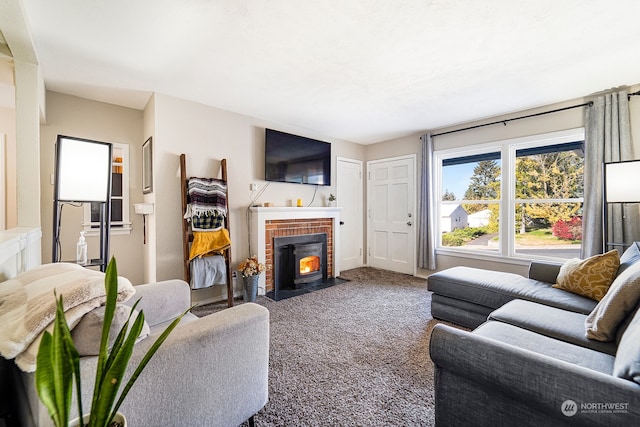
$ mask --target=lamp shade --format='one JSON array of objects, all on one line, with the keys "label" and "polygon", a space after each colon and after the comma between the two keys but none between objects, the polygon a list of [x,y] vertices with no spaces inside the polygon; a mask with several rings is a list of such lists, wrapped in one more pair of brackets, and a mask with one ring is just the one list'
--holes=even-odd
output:
[{"label": "lamp shade", "polygon": [[56,145],[56,200],[61,201],[86,202],[106,202],[110,192],[110,183],[112,147],[109,143],[98,142],[63,136],[59,136]]},{"label": "lamp shade", "polygon": [[640,179],[640,160],[629,161],[613,163],[606,163],[604,166],[605,190],[605,203],[619,203],[640,202],[640,185],[637,180]]}]

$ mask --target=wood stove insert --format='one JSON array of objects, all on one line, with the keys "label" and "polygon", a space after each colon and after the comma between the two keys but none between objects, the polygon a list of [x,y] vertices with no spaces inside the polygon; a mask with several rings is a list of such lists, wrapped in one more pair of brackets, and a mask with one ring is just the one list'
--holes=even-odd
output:
[{"label": "wood stove insert", "polygon": [[327,233],[318,233],[274,238],[274,290],[276,294],[280,291],[305,289],[326,282],[328,278],[327,267]]}]

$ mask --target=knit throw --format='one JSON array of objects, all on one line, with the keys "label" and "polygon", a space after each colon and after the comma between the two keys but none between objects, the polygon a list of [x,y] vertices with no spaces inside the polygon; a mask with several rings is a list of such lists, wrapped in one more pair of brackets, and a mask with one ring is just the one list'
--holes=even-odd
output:
[{"label": "knit throw", "polygon": [[226,201],[227,183],[221,180],[206,178],[190,178],[188,184],[188,195],[191,207],[191,215],[197,217],[211,215],[215,213],[225,216],[227,215]]},{"label": "knit throw", "polygon": [[[52,331],[56,309],[56,301],[54,290],[63,297],[65,316],[71,330],[85,314],[106,303],[105,274],[70,263],[54,263],[40,266],[32,269],[0,284],[0,354],[7,359],[15,358],[16,365],[25,372],[31,372],[35,370],[38,347],[45,330]],[[134,295],[135,289],[127,279],[118,276],[118,302],[124,302]]]}]

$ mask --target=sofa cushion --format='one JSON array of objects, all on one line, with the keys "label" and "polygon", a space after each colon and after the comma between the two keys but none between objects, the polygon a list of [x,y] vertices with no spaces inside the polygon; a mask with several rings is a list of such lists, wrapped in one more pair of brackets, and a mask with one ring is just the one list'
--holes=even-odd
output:
[{"label": "sofa cushion", "polygon": [[619,325],[616,332],[616,336],[615,341],[618,346],[624,333],[639,309],[637,305],[636,308],[631,311]]},{"label": "sofa cushion", "polygon": [[640,242],[634,242],[622,255],[620,258],[620,265],[618,270],[617,275],[619,275],[632,265],[640,260]]},{"label": "sofa cushion", "polygon": [[452,298],[437,294],[433,294],[431,304],[431,315],[436,319],[452,322],[456,324],[470,329],[474,329],[486,321],[488,316],[494,309],[458,299]]},{"label": "sofa cushion", "polygon": [[428,281],[428,290],[440,295],[495,309],[514,299],[523,299],[543,303],[547,305],[585,314],[591,313],[596,304],[594,300],[558,289],[553,288],[549,283],[529,279],[516,274],[460,266],[447,269],[429,276]]},{"label": "sofa cushion", "polygon": [[521,300],[513,300],[490,314],[488,319],[506,323],[553,338],[612,355],[616,354],[617,346],[612,342],[603,342],[586,338],[584,331],[584,326],[587,315],[556,308],[533,302]]},{"label": "sofa cushion", "polygon": [[556,284],[552,287],[561,289],[599,301],[603,298],[610,286],[616,276],[620,263],[620,258],[617,250],[612,250],[604,254],[599,254],[583,260],[576,258],[570,259],[563,264],[558,275]]},{"label": "sofa cushion", "polygon": [[[521,328],[501,322],[489,321],[474,330],[473,334],[492,339],[529,351],[557,359],[610,375],[613,370],[614,361],[615,357],[611,355],[579,346],[549,337]],[[497,355],[487,355],[487,357],[497,357]]]},{"label": "sofa cushion", "polygon": [[611,341],[615,339],[617,330],[619,326],[625,318],[636,306],[640,300],[640,263],[636,263],[625,269],[621,274],[617,276],[606,295],[597,305],[585,320],[586,334],[588,338],[603,341]]},{"label": "sofa cushion", "polygon": [[[80,356],[95,356],[99,355],[101,337],[104,318],[105,306],[101,306],[84,315],[78,324],[72,329],[71,333],[73,341]],[[118,334],[127,321],[131,312],[130,329],[138,315],[138,311],[124,304],[117,304],[110,330],[109,337],[109,349],[112,346]],[[137,342],[141,341],[149,335],[150,331],[149,325],[145,321]]]},{"label": "sofa cushion", "polygon": [[622,336],[614,365],[613,374],[618,377],[630,380],[640,384],[640,311],[638,311]]},{"label": "sofa cushion", "polygon": [[531,279],[553,284],[556,283],[557,279],[562,263],[557,264],[548,262],[536,261],[531,261],[529,266],[528,277]]}]

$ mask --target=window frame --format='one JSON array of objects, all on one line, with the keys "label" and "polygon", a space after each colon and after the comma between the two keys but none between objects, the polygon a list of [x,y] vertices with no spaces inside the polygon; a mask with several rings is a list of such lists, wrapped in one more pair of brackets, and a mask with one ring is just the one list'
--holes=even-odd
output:
[{"label": "window frame", "polygon": [[[516,199],[516,179],[515,175],[516,161],[516,151],[518,150],[585,140],[585,127],[571,129],[483,143],[446,149],[434,150],[433,165],[436,193],[433,198],[437,220],[435,222],[437,228],[436,233],[436,253],[440,255],[452,255],[471,258],[525,264],[532,259],[547,260],[557,260],[557,258],[526,254],[518,254],[515,250],[516,218],[515,211],[516,203],[521,203],[531,199]],[[500,197],[494,201],[483,200],[479,203],[499,203],[500,218],[499,225],[499,244],[496,252],[474,250],[469,248],[461,249],[442,245],[441,214],[441,208],[442,204],[467,203],[463,200],[449,201],[441,201],[444,192],[442,166],[443,160],[474,155],[486,154],[491,152],[500,152],[501,175],[500,180]],[[584,197],[567,199],[534,199],[530,201],[549,203],[554,202],[583,203]]]},{"label": "window frame", "polygon": [[[129,149],[129,145],[121,143],[112,143],[112,167],[122,167],[122,196],[111,196],[111,199],[122,199],[122,221],[111,221],[110,230],[110,235],[119,235],[130,234],[132,229],[132,224],[130,218],[129,206],[130,202],[129,193],[130,174]],[[99,222],[91,222],[91,203],[83,203],[84,215],[82,226],[86,236],[96,236],[100,234],[99,227]],[[114,162],[117,157],[122,157],[122,162]]]}]

